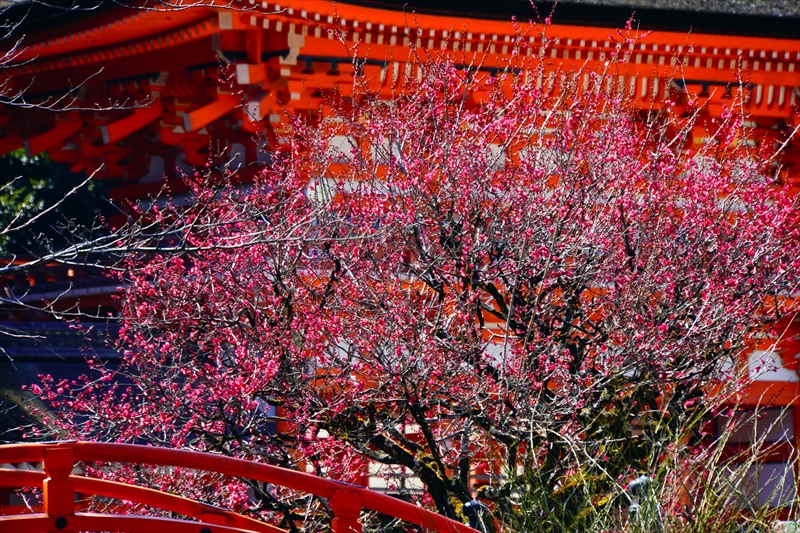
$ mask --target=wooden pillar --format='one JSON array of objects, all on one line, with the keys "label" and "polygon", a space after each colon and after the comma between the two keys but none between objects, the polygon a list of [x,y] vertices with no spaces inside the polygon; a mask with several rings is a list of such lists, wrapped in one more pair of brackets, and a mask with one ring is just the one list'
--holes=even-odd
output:
[{"label": "wooden pillar", "polygon": [[339,490],[328,500],[334,515],[331,525],[332,533],[362,533],[362,526],[359,521],[362,507],[361,504],[361,498],[358,493],[345,490]]},{"label": "wooden pillar", "polygon": [[50,530],[54,532],[65,529],[68,525],[70,519],[74,514],[74,487],[70,477],[74,464],[73,451],[71,445],[61,445],[46,449],[44,460],[44,469],[47,476],[43,483],[44,513],[53,519],[53,524]]}]

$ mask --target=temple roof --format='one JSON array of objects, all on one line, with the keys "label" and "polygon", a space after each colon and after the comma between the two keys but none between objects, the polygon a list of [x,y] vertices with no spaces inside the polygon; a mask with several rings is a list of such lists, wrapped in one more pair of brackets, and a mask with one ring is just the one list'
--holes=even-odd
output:
[{"label": "temple roof", "polygon": [[[678,12],[715,13],[733,15],[747,15],[781,17],[800,17],[800,4],[794,0],[706,0],[702,1],[692,0],[561,0],[558,9],[567,9],[582,7],[622,8],[626,10],[653,10]],[[442,0],[344,0],[348,3],[360,3],[373,6],[399,6],[408,5],[407,9],[411,9],[431,11],[436,10],[449,10],[460,11],[459,6],[481,13],[481,16],[486,16],[512,6],[522,10],[530,10],[530,0],[504,0],[491,2]],[[552,6],[553,2],[535,1],[535,5],[541,10]]]},{"label": "temple roof", "polygon": [[[532,0],[401,0],[341,0],[335,4],[347,4],[376,8],[455,17],[508,20],[512,17],[524,20],[547,16],[554,10],[554,21],[563,24],[621,27],[635,11],[635,18],[643,29],[741,35],[758,35],[791,38],[800,35],[800,2],[793,0],[562,0],[554,9],[554,1],[533,1],[536,9],[531,7]],[[22,24],[14,33],[24,33],[80,18],[111,8],[133,4],[158,5],[158,0],[52,0],[46,3],[34,2],[30,0],[0,0],[0,23],[5,18]],[[324,3],[328,0],[315,0],[308,5]]]},{"label": "temple roof", "polygon": [[[106,0],[79,0],[79,9],[59,9],[40,17],[41,3],[16,5],[16,13],[32,9],[17,31],[26,37],[13,62],[0,72],[0,81],[8,79],[8,96],[17,91],[40,108],[0,105],[0,154],[23,148],[33,155],[46,150],[53,161],[66,164],[74,172],[94,172],[97,179],[118,180],[110,195],[116,202],[156,195],[167,184],[172,195],[186,192],[183,174],[190,175],[217,154],[242,168],[236,176],[246,182],[268,160],[263,145],[280,151],[287,115],[316,116],[332,95],[350,96],[355,66],[348,50],[359,45],[359,68],[381,96],[390,97],[396,80],[411,73],[402,62],[412,46],[438,50],[461,50],[490,73],[507,66],[510,42],[519,36],[512,15],[527,28],[527,20],[550,16],[552,4],[536,3],[539,15],[526,0],[403,0],[343,0],[334,4],[327,0],[232,0],[203,0],[204,7],[166,9],[154,0],[133,0],[124,5]],[[685,97],[690,93],[709,98],[708,114],[720,113],[734,87],[740,87],[737,71],[740,67],[754,136],[773,142],[787,124],[797,124],[796,102],[800,92],[800,17],[759,17],[640,10],[633,30],[638,40],[625,74],[636,78],[638,106],[652,112],[670,84]],[[608,28],[622,28],[631,15],[631,8],[560,3],[546,33],[550,40],[545,67],[550,71],[592,68],[617,46]],[[220,82],[220,62],[231,65],[234,87]],[[792,153],[784,164],[797,180],[800,153]],[[677,62],[684,49],[693,51],[692,60]],[[209,153],[224,138],[225,154]],[[267,139],[259,144],[252,139],[256,132],[266,132]],[[347,43],[337,43],[332,36],[343,30]],[[44,107],[62,106],[64,113],[51,113]],[[724,35],[736,28],[752,35]],[[653,30],[657,25],[676,27],[673,31]],[[702,142],[704,133],[698,129],[695,140]],[[418,30],[413,44],[409,27]],[[533,33],[523,36],[533,44]]]},{"label": "temple roof", "polygon": [[542,18],[553,12],[553,20],[561,24],[588,25],[610,27],[620,27],[634,14],[642,29],[726,34],[733,35],[759,35],[790,38],[800,35],[800,2],[794,0],[569,0],[556,2],[550,1],[534,1],[537,10],[532,9],[530,0],[495,0],[488,2],[481,0],[345,0],[344,3],[433,14],[463,17],[507,20],[514,16],[521,20],[536,18],[536,10]]},{"label": "temple roof", "polygon": [[609,6],[618,6],[639,9],[655,9],[673,11],[687,11],[747,15],[759,15],[785,17],[789,16],[800,17],[800,4],[793,0],[707,0],[699,2],[695,0],[567,0],[566,4],[579,4]]}]

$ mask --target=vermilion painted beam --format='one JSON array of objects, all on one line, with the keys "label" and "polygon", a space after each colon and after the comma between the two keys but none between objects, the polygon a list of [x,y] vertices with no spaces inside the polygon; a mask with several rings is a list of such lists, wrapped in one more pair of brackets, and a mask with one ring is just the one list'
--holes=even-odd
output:
[{"label": "vermilion painted beam", "polygon": [[190,112],[184,115],[184,129],[187,131],[196,131],[231,111],[240,103],[239,98],[233,95],[218,95],[217,99],[213,102],[205,106]]},{"label": "vermilion painted beam", "polygon": [[259,83],[267,79],[267,73],[268,71],[266,63],[248,64],[241,63],[236,65],[236,79],[238,84],[245,85]]},{"label": "vermilion painted beam", "polygon": [[211,9],[196,6],[191,9],[133,9],[127,8],[100,12],[88,19],[75,20],[70,23],[61,24],[56,29],[50,28],[27,35],[22,54],[16,59],[19,63],[32,59],[40,59],[63,54],[73,54],[77,52],[150,38],[178,30],[192,23],[207,17],[212,13]]},{"label": "vermilion painted beam", "polygon": [[157,100],[148,106],[136,108],[132,114],[127,117],[107,125],[101,126],[101,130],[104,144],[114,143],[141,129],[160,117],[163,109],[161,102]]},{"label": "vermilion painted beam", "polygon": [[62,143],[81,129],[82,123],[79,113],[71,113],[63,118],[67,119],[59,122],[57,119],[55,127],[48,131],[25,141],[25,146],[28,156],[34,156],[50,148]]},{"label": "vermilion painted beam", "polygon": [[748,386],[745,393],[738,400],[743,405],[749,405],[753,406],[766,404],[784,406],[794,406],[796,413],[800,408],[800,382],[794,382],[752,381]]},{"label": "vermilion painted beam", "polygon": [[32,487],[41,487],[46,476],[43,472],[27,470],[6,469],[4,468],[0,470],[0,487],[9,488]]}]

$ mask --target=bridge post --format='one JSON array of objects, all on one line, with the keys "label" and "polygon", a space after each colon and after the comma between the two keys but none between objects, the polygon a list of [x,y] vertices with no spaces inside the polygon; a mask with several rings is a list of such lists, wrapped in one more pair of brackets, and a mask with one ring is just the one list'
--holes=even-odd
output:
[{"label": "bridge post", "polygon": [[68,520],[74,513],[74,488],[73,483],[69,478],[73,469],[74,463],[73,448],[69,445],[65,446],[61,445],[47,448],[44,454],[43,465],[47,477],[43,483],[44,513],[55,519],[53,531],[57,531],[63,529],[67,526]]},{"label": "bridge post", "polygon": [[334,514],[331,527],[333,533],[362,533],[362,526],[359,521],[362,508],[360,493],[343,490],[337,490],[329,500],[330,506]]}]

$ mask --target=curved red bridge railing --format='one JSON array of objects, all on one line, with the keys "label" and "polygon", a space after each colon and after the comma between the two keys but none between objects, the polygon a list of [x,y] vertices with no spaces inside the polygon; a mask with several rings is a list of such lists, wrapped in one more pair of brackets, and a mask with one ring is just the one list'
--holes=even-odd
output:
[{"label": "curved red bridge railing", "polygon": [[[0,532],[15,533],[70,531],[111,531],[129,533],[287,533],[281,529],[230,511],[179,496],[143,487],[71,475],[75,461],[146,464],[188,468],[266,482],[309,493],[327,499],[334,515],[331,525],[332,533],[359,533],[363,530],[359,520],[362,509],[368,509],[409,522],[439,533],[477,533],[469,526],[395,498],[363,488],[316,477],[309,474],[245,460],[191,451],[136,445],[73,441],[69,442],[0,445],[0,463],[43,462],[44,472],[0,469],[0,487],[42,487],[44,499],[44,513],[0,516]],[[192,517],[198,521],[134,515],[75,513],[74,492],[128,500]]]}]

